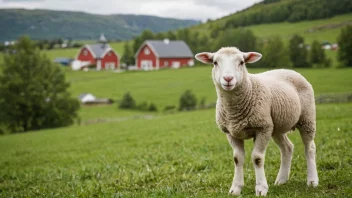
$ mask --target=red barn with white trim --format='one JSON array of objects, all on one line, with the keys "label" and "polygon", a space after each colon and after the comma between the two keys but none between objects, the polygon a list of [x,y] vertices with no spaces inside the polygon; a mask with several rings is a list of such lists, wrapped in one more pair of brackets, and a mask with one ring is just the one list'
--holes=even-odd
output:
[{"label": "red barn with white trim", "polygon": [[147,70],[172,67],[173,68],[178,68],[184,66],[193,66],[194,64],[193,54],[189,47],[185,42],[180,40],[172,41],[166,39],[164,40],[148,40],[144,42],[138,50],[135,56],[136,60],[136,65],[138,69],[142,69]]},{"label": "red barn with white trim", "polygon": [[76,60],[82,61],[82,65],[91,65],[95,64],[97,70],[101,70],[103,69],[108,70],[119,69],[120,58],[118,54],[113,50],[107,42],[103,34],[100,39],[100,43],[94,44],[87,44],[82,47],[76,57]]}]

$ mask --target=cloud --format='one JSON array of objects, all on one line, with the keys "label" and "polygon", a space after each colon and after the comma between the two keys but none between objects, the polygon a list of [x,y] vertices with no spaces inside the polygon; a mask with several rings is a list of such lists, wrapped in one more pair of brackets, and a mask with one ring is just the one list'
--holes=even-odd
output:
[{"label": "cloud", "polygon": [[89,0],[4,0],[0,1],[0,8],[16,8],[39,9],[64,10],[75,11],[82,11],[97,14],[137,14],[154,15],[162,17],[167,17],[183,19],[194,19],[198,20],[215,19],[229,14],[242,9],[251,5],[260,0],[217,0],[215,4],[213,0],[147,0]]},{"label": "cloud", "polygon": [[2,0],[2,2],[6,2],[4,3],[11,2],[9,3],[14,2],[33,2],[44,1],[46,0]]}]

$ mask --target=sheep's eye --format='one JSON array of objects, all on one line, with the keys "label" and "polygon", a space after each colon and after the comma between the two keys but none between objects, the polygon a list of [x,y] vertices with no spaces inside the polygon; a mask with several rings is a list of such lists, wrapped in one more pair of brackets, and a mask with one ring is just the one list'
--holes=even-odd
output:
[{"label": "sheep's eye", "polygon": [[244,61],[242,61],[241,60],[240,65],[243,65],[244,63]]},{"label": "sheep's eye", "polygon": [[215,61],[212,63],[216,66],[219,64],[217,63],[219,62]]}]

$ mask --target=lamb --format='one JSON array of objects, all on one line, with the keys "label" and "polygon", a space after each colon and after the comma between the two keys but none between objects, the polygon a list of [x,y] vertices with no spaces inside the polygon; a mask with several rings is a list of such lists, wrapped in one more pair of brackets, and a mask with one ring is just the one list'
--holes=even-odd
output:
[{"label": "lamb", "polygon": [[249,74],[246,68],[246,63],[253,63],[259,60],[263,56],[259,53],[255,52],[241,52],[238,48],[232,47],[224,47],[213,53],[205,52],[196,54],[195,58],[201,62],[214,65],[212,72],[212,78],[215,85],[217,95],[216,114],[216,122],[221,131],[225,132],[229,142],[233,149],[235,173],[229,193],[235,195],[240,195],[244,182],[243,164],[245,159],[244,140],[254,138],[254,146],[251,157],[255,169],[256,181],[255,191],[257,196],[266,196],[269,189],[265,175],[264,168],[265,152],[271,137],[280,149],[281,155],[281,162],[280,169],[276,178],[275,185],[285,184],[288,180],[290,171],[292,155],[294,147],[287,136],[287,132],[298,128],[305,147],[305,152],[307,164],[307,185],[316,187],[319,181],[315,162],[316,148],[314,140],[316,129],[316,119],[314,93],[311,84],[301,75],[295,71],[282,69],[274,70],[258,74]]}]

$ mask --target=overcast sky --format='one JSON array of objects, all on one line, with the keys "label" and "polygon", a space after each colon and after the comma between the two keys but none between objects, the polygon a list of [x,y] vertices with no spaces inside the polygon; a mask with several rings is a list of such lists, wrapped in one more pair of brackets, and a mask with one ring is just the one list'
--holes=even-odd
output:
[{"label": "overcast sky", "polygon": [[252,5],[261,0],[0,0],[0,8],[20,8],[35,9],[39,8],[41,9],[62,10],[81,11],[98,14],[139,14],[154,15],[164,17],[168,17],[184,19],[193,19],[200,20],[215,19],[243,9]]}]

